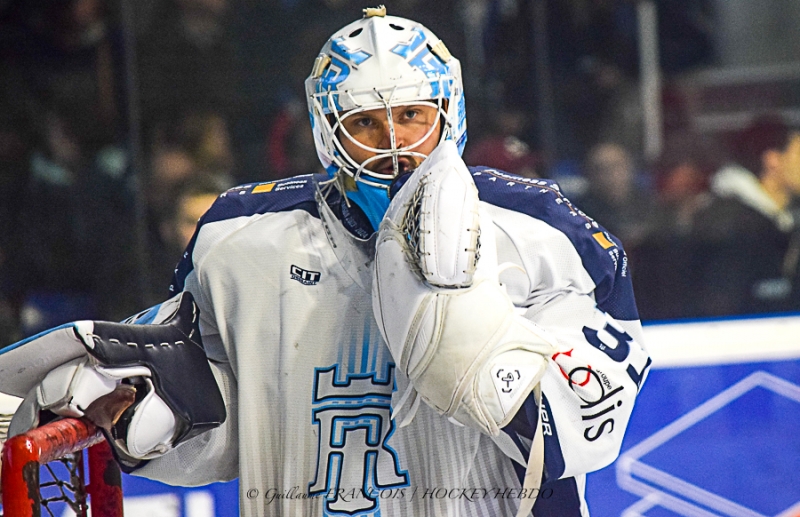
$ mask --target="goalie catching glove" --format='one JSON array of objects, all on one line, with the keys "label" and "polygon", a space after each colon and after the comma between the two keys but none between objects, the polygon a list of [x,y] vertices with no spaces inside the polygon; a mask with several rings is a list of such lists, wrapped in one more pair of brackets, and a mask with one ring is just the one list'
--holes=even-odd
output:
[{"label": "goalie catching glove", "polygon": [[492,223],[488,215],[481,211],[476,187],[454,144],[447,140],[437,147],[395,196],[381,225],[377,242],[373,289],[373,308],[382,333],[401,372],[409,378],[412,390],[402,399],[401,406],[412,396],[420,398],[439,413],[491,436],[498,436],[502,427],[507,425],[544,374],[548,357],[556,351],[554,341],[541,329],[517,313],[504,287],[500,284]]},{"label": "goalie catching glove", "polygon": [[[190,293],[182,293],[176,301],[177,309],[163,324],[142,325],[89,321],[80,321],[51,330],[0,352],[0,373],[11,363],[26,375],[0,381],[0,390],[13,394],[26,394],[10,425],[9,435],[16,435],[39,425],[40,417],[48,412],[63,417],[87,417],[103,428],[122,467],[135,468],[141,461],[161,456],[176,445],[224,422],[226,413],[222,397],[204,351],[198,327],[198,311]],[[90,411],[121,393],[135,391],[132,403],[122,414],[110,418],[101,411]]]}]

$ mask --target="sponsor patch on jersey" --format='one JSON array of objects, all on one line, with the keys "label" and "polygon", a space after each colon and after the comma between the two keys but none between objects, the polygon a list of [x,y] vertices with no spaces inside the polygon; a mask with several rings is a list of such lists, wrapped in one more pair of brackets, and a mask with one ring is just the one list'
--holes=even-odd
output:
[{"label": "sponsor patch on jersey", "polygon": [[295,265],[290,265],[290,271],[291,279],[295,280],[305,285],[316,285],[319,281],[321,276],[321,272],[306,270]]},{"label": "sponsor patch on jersey", "polygon": [[268,192],[271,192],[275,186],[275,182],[272,182],[268,183],[260,184],[253,188],[252,193],[253,194]]},{"label": "sponsor patch on jersey", "polygon": [[597,232],[591,235],[600,245],[603,249],[607,249],[615,246],[614,242],[609,239],[604,232]]},{"label": "sponsor patch on jersey", "polygon": [[309,181],[307,177],[297,177],[284,180],[258,184],[252,189],[251,194],[255,194],[275,192],[290,190],[300,189],[306,186]]}]

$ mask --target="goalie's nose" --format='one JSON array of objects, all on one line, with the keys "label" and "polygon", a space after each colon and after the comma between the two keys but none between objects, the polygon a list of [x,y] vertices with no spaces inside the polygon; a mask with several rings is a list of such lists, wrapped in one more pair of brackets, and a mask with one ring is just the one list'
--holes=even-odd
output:
[{"label": "goalie's nose", "polygon": [[[383,150],[383,149],[388,150],[400,149],[406,145],[408,134],[408,129],[401,124],[397,124],[392,121],[386,120],[381,124],[381,138],[377,148]],[[391,142],[393,138],[395,142]]]}]

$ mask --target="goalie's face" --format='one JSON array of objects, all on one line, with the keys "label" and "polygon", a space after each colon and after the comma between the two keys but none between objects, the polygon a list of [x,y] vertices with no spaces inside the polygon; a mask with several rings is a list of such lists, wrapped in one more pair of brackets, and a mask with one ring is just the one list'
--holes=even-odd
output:
[{"label": "goalie's face", "polygon": [[342,114],[339,139],[344,150],[354,162],[360,164],[362,168],[381,176],[391,178],[417,168],[438,144],[441,136],[440,111],[435,104],[425,103],[373,109],[364,111],[356,110]]}]

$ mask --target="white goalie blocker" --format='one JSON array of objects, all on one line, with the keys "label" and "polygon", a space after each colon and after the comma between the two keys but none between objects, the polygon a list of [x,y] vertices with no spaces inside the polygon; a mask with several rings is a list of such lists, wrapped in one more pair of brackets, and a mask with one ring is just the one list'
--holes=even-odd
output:
[{"label": "white goalie blocker", "polygon": [[[481,209],[476,186],[454,143],[448,140],[440,144],[414,173],[393,200],[379,230],[373,288],[373,307],[377,321],[400,371],[410,379],[410,388],[394,411],[396,416],[403,406],[412,405],[399,425],[407,424],[413,416],[420,399],[441,414],[460,424],[475,428],[495,438],[511,420],[532,391],[538,395],[538,384],[546,369],[549,356],[556,352],[556,343],[545,331],[518,314],[499,278],[502,266],[498,266],[491,218]],[[539,488],[543,463],[543,440],[541,430],[537,428],[524,483],[525,488]],[[526,515],[531,509],[522,507],[518,515]]]},{"label": "white goalie blocker", "polygon": [[127,456],[141,460],[160,456],[168,450],[176,427],[175,417],[170,409],[153,389],[151,370],[144,366],[108,368],[98,364],[86,350],[94,346],[93,333],[94,321],[78,321],[61,326],[10,346],[0,354],[0,375],[4,379],[0,384],[3,392],[19,397],[24,397],[9,425],[8,438],[25,432],[39,425],[39,413],[44,410],[63,417],[83,417],[87,408],[96,400],[113,392],[125,379],[136,377],[142,378],[148,387],[148,393],[137,407],[125,440],[120,441]]}]

